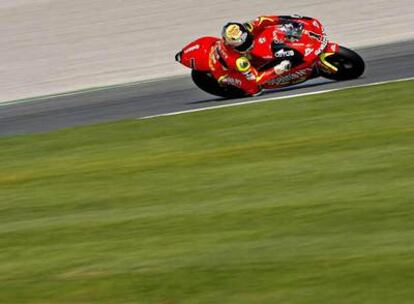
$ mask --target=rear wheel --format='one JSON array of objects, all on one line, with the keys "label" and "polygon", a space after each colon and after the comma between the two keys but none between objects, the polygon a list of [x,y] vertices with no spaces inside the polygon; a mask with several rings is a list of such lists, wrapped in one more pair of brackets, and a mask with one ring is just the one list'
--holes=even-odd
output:
[{"label": "rear wheel", "polygon": [[215,78],[209,73],[200,71],[192,70],[192,79],[195,84],[201,89],[206,92],[210,94],[226,98],[238,98],[245,97],[246,93],[240,89],[236,87],[232,86],[220,86]]},{"label": "rear wheel", "polygon": [[[365,64],[362,58],[354,51],[344,47],[340,46],[338,51],[332,55],[326,56],[322,62],[321,68],[319,72],[321,76],[329,79],[336,80],[347,80],[359,78],[364,72],[365,68]],[[335,72],[328,68],[324,67],[324,61],[333,66],[338,70]]]}]

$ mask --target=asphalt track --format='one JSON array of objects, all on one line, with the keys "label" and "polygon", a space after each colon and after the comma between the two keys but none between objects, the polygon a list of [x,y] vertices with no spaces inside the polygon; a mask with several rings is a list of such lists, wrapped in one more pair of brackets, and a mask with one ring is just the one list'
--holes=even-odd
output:
[{"label": "asphalt track", "polygon": [[[51,97],[32,99],[0,104],[0,136],[45,132],[70,127],[131,118],[137,118],[188,110],[253,100],[254,98],[227,100],[219,99],[201,91],[192,84],[189,76],[156,80],[109,88],[105,88]],[[334,82],[320,78],[295,87],[265,93],[264,98],[294,95],[304,93],[393,80],[414,77],[414,40],[400,43],[373,47],[357,50],[366,61],[367,67],[366,73],[360,79],[343,82]]]}]

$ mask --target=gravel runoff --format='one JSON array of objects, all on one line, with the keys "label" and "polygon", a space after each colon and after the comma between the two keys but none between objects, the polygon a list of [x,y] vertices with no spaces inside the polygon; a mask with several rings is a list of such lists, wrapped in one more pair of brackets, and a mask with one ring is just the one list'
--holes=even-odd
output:
[{"label": "gravel runoff", "polygon": [[181,0],[39,0],[1,0],[0,5],[0,27],[2,42],[0,49],[0,102],[17,99],[142,80],[186,73],[186,69],[173,62],[173,55],[187,43],[202,35],[218,35],[223,24],[229,20],[242,21],[252,19],[261,14],[291,14],[295,13],[317,17],[324,23],[331,39],[349,47],[361,47],[414,39],[414,2],[410,0],[387,1],[383,0],[321,0],[277,1],[253,0],[248,1],[222,0],[199,1]]}]

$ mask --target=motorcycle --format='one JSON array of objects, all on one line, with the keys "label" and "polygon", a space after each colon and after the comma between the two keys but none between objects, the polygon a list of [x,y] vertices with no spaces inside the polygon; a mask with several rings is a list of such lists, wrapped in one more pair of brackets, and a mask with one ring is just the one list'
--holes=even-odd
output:
[{"label": "motorcycle", "polygon": [[[280,16],[280,24],[268,26],[255,37],[252,47],[249,52],[249,59],[259,72],[274,66],[287,59],[294,65],[299,65],[305,56],[311,55],[315,58],[312,63],[304,69],[272,78],[262,85],[262,89],[277,89],[298,84],[317,77],[322,77],[332,80],[341,81],[359,78],[364,73],[365,67],[364,61],[359,54],[352,50],[328,40],[323,26],[318,20],[309,17],[291,16]],[[220,39],[216,37],[205,36],[190,43],[174,56],[176,61],[192,70],[191,74],[193,82],[201,89],[210,94],[227,98],[238,98],[248,96],[236,84],[220,85],[210,72],[209,62],[211,50]],[[290,39],[289,48],[285,47],[284,43],[278,38],[282,36]]]}]

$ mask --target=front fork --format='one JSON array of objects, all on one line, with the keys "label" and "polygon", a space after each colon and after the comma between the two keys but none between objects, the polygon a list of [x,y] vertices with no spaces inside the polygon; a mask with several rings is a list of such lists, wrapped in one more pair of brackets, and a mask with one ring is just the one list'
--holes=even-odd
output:
[{"label": "front fork", "polygon": [[322,69],[325,72],[331,74],[335,74],[338,72],[338,68],[333,65],[326,60],[326,58],[335,54],[339,49],[339,45],[335,43],[329,42],[324,50],[319,56],[318,69]]}]

